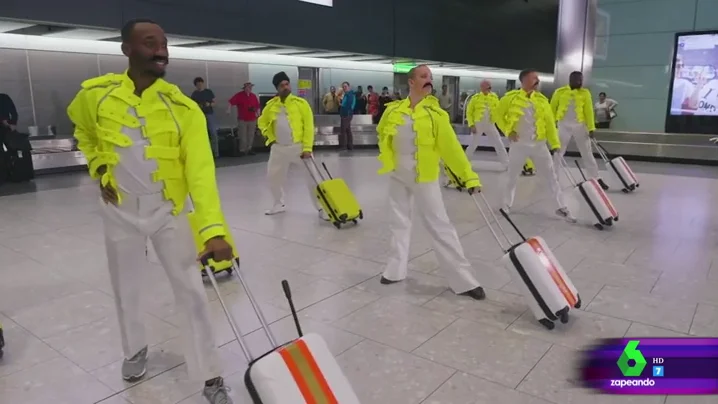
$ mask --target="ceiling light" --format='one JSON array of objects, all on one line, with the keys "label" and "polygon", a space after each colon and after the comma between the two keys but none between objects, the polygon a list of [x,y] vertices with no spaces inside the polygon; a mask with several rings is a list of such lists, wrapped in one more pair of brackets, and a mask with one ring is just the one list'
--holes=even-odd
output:
[{"label": "ceiling light", "polygon": [[295,55],[297,56],[317,58],[331,58],[342,57],[351,56],[353,55],[349,53],[337,52],[311,52],[313,53],[308,53],[299,55]]},{"label": "ceiling light", "polygon": [[79,28],[77,29],[72,29],[64,31],[54,32],[50,32],[42,36],[69,39],[94,40],[101,40],[113,38],[121,36],[120,32],[89,29]]},{"label": "ceiling light", "polygon": [[254,49],[262,46],[263,45],[251,44],[228,43],[226,44],[216,44],[203,46],[199,46],[195,47],[196,49],[211,50],[227,51],[248,50]]},{"label": "ceiling light", "polygon": [[179,37],[168,35],[166,37],[168,42],[168,46],[178,46],[192,44],[207,42],[204,40],[194,39]]},{"label": "ceiling light", "polygon": [[272,48],[268,49],[263,49],[250,52],[258,53],[262,53],[280,55],[286,55],[294,53],[298,53],[311,51],[311,49],[286,48]]},{"label": "ceiling light", "polygon": [[33,24],[22,23],[18,22],[10,21],[0,21],[0,33],[8,32],[33,26]]}]

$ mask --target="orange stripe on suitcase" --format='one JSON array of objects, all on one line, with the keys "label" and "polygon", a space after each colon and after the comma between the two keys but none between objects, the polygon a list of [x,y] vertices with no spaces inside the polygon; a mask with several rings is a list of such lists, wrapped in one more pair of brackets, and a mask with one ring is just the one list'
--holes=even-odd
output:
[{"label": "orange stripe on suitcase", "polygon": [[526,242],[540,258],[546,267],[551,277],[571,307],[575,306],[578,300],[574,295],[564,280],[556,267],[544,250],[539,241],[533,238],[529,238]]},{"label": "orange stripe on suitcase", "polygon": [[593,179],[589,180],[589,181],[593,186],[594,187],[604,203],[608,208],[611,215],[614,218],[618,216],[618,214],[615,208],[610,200],[598,183]]},{"label": "orange stripe on suitcase", "polygon": [[620,159],[621,163],[632,178],[634,182],[634,183],[638,183],[638,181],[633,172],[627,164],[624,159]]},{"label": "orange stripe on suitcase", "polygon": [[303,397],[307,404],[338,404],[337,400],[330,388],[317,363],[306,344],[303,340],[299,339],[293,343],[281,348],[279,352]]}]

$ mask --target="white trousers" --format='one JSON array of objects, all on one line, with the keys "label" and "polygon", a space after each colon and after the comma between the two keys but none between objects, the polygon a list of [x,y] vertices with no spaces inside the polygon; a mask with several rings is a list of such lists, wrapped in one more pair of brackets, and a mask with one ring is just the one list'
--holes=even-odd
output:
[{"label": "white trousers", "polygon": [[405,279],[407,275],[412,226],[412,216],[414,204],[419,208],[418,216],[422,218],[425,226],[432,238],[434,251],[442,269],[447,272],[449,287],[457,294],[463,293],[481,286],[476,279],[472,268],[465,256],[456,231],[448,216],[443,202],[441,189],[438,181],[427,183],[416,183],[412,181],[403,181],[393,175],[390,180],[389,201],[391,233],[392,231],[391,252],[383,275],[385,279],[397,281]]},{"label": "white trousers", "polygon": [[553,167],[553,162],[549,151],[547,145],[544,141],[533,141],[521,140],[512,143],[509,149],[509,163],[507,175],[507,180],[504,197],[504,206],[511,207],[513,203],[518,179],[521,174],[524,165],[527,158],[531,158],[535,165],[538,173],[543,177],[550,189],[559,208],[566,207],[563,194],[558,181],[558,177]]},{"label": "white trousers", "polygon": [[501,164],[506,167],[509,161],[508,154],[500,133],[494,124],[489,121],[483,121],[475,123],[476,133],[472,134],[469,146],[467,148],[465,152],[470,161],[472,156],[479,144],[480,138],[482,134],[486,134],[492,143]]},{"label": "white trousers", "polygon": [[[290,166],[294,165],[305,174],[310,197],[310,199],[317,210],[321,208],[313,195],[316,184],[307,170],[300,157],[302,150],[302,144],[298,143],[287,145],[282,145],[274,143],[271,147],[267,170],[267,177],[269,185],[275,205],[285,205],[284,191],[284,187]],[[310,163],[309,168],[314,170]]]},{"label": "white trousers", "polygon": [[189,223],[185,213],[178,216],[171,215],[172,204],[163,200],[162,193],[143,196],[123,195],[122,205],[116,207],[101,201],[108,264],[120,328],[124,357],[131,358],[147,345],[146,333],[140,301],[143,287],[152,289],[152,285],[146,285],[143,278],[147,263],[145,256],[148,237],[152,243],[158,258],[166,273],[173,291],[175,302],[183,318],[184,353],[190,380],[205,381],[221,375],[212,325],[209,314],[207,297],[196,261],[195,247]]},{"label": "white trousers", "polygon": [[572,123],[560,122],[558,126],[559,135],[561,144],[561,148],[559,152],[554,154],[554,165],[558,176],[560,176],[559,170],[561,169],[559,159],[563,158],[571,138],[573,138],[580,152],[582,159],[582,167],[585,171],[587,178],[599,178],[598,166],[593,154],[591,140],[587,129],[585,125],[580,123]]}]

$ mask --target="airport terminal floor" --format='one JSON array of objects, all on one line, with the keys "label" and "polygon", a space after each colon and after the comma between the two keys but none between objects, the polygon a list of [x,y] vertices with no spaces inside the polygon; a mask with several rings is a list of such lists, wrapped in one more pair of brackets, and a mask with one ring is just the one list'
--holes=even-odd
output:
[{"label": "airport terminal floor", "polygon": [[[575,361],[581,348],[602,337],[718,336],[718,168],[632,162],[642,184],[635,194],[609,193],[621,214],[614,228],[599,231],[588,225],[566,223],[553,215],[554,208],[540,177],[521,177],[512,215],[525,234],[544,236],[580,291],[583,307],[572,312],[571,321],[549,332],[535,321],[507,273],[497,262],[502,254],[468,194],[445,189],[444,200],[468,257],[488,295],[483,302],[452,294],[440,272],[428,236],[417,220],[413,236],[409,278],[404,282],[384,286],[378,281],[388,249],[387,177],[377,176],[376,152],[355,151],[352,156],[330,152],[316,154],[339,176],[345,178],[364,207],[365,218],[359,225],[338,229],[318,219],[311,206],[301,170],[290,172],[286,213],[272,217],[262,214],[272,204],[265,183],[265,162],[221,166],[217,173],[225,212],[238,244],[243,270],[278,338],[286,342],[297,335],[279,281],[289,280],[304,330],[323,335],[364,404],[576,403],[715,404],[715,397],[615,396],[597,395],[576,385]],[[119,373],[123,357],[105,256],[97,188],[84,173],[37,178],[37,191],[0,197],[0,316],[7,342],[0,368],[0,404],[59,404],[202,404],[199,385],[188,383],[179,342],[178,316],[166,277],[150,251],[145,278],[145,319],[151,344],[148,374],[140,384],[124,384]],[[242,379],[246,362],[209,284],[207,288],[226,380],[236,403],[250,404]],[[220,286],[255,354],[268,350],[268,344],[236,279],[218,276]],[[486,197],[497,209],[502,180],[492,153],[476,152],[473,163],[482,176]]]}]

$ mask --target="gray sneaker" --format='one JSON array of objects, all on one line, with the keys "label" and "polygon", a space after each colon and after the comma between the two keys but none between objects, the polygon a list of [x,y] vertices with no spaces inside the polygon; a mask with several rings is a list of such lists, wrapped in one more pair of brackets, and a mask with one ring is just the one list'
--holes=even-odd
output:
[{"label": "gray sneaker", "polygon": [[129,359],[125,359],[122,366],[122,375],[123,379],[130,382],[139,380],[145,375],[148,358],[148,348],[146,347],[139,351],[136,355]]},{"label": "gray sneaker", "polygon": [[222,377],[217,378],[213,384],[208,386],[206,384],[203,391],[203,396],[207,399],[210,404],[233,404],[233,402],[229,395],[230,388],[224,385],[224,381]]}]

